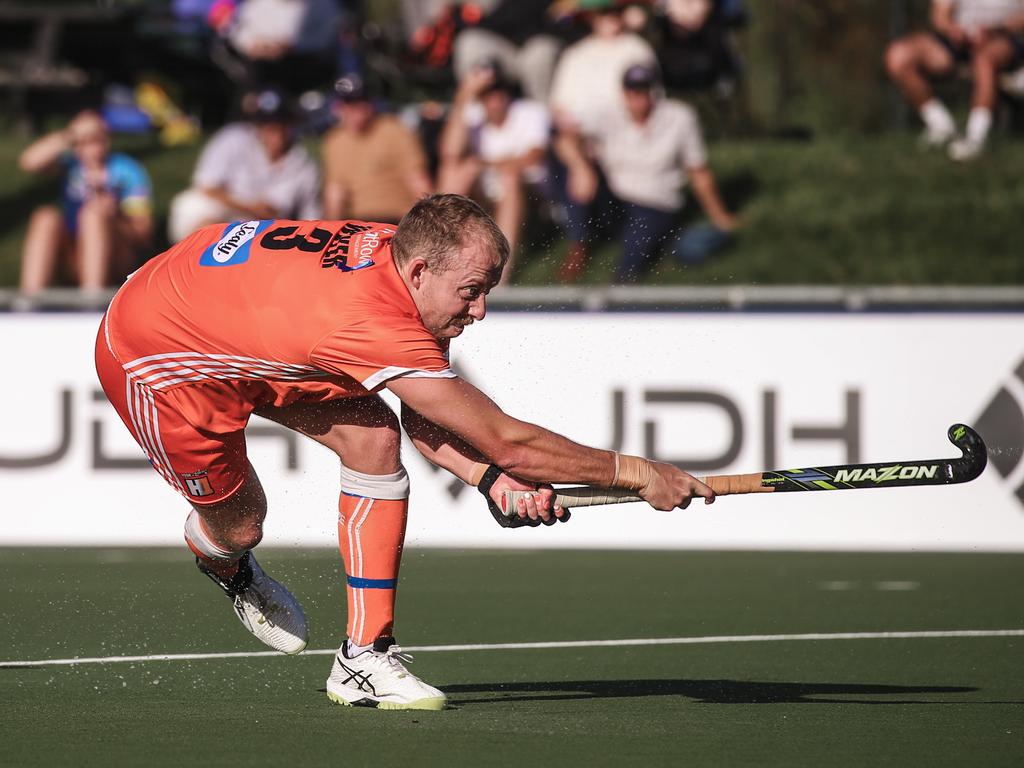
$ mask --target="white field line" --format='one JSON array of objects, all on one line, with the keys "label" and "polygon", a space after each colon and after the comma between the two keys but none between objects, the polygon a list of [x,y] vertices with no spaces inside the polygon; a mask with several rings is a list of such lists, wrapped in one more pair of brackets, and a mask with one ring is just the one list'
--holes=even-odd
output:
[{"label": "white field line", "polygon": [[[567,641],[401,646],[404,652],[453,652],[499,650],[561,649],[574,648],[716,644],[770,642],[856,640],[1024,637],[1024,628],[999,630],[894,631],[882,632],[813,633],[760,635],[741,635],[605,640]],[[87,657],[57,659],[0,661],[0,669],[7,668],[150,662],[157,661],[185,661],[214,659],[270,657],[283,655],[274,651],[165,654],[125,656]],[[334,655],[335,649],[305,650],[302,655]]]}]

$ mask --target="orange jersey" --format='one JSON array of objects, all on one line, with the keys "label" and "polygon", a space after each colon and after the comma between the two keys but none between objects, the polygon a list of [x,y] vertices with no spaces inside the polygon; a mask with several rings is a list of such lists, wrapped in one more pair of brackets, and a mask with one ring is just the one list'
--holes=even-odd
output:
[{"label": "orange jersey", "polygon": [[169,484],[196,504],[216,503],[232,495],[248,475],[244,429],[252,412],[260,408],[365,396],[396,376],[454,377],[447,362],[447,342],[438,342],[424,326],[392,259],[390,241],[395,229],[389,225],[350,221],[241,221],[204,228],[148,263],[131,276],[112,301],[96,340],[96,369],[107,397],[155,468]]},{"label": "orange jersey", "polygon": [[446,343],[437,341],[422,324],[413,301],[394,264],[390,244],[395,229],[391,225],[352,221],[312,221],[262,220],[205,227],[136,271],[118,292],[107,314],[106,337],[110,350],[134,379],[157,393],[181,386],[218,383],[233,390],[240,400],[252,405],[286,405],[301,399],[317,400],[366,395],[397,375],[450,377]]}]

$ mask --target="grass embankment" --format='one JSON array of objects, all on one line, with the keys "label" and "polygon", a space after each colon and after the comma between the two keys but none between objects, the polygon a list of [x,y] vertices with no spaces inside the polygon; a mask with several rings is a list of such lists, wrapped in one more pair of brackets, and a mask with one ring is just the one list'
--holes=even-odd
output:
[{"label": "grass embankment", "polygon": [[[827,139],[807,143],[772,141],[727,141],[712,146],[712,163],[729,203],[742,213],[744,227],[734,247],[707,264],[687,268],[665,261],[645,279],[653,284],[972,284],[1024,284],[1024,263],[1017,243],[1024,192],[1017,169],[1024,167],[1024,145],[1006,139],[997,142],[989,153],[971,165],[955,165],[942,154],[919,152],[912,135]],[[10,138],[0,142],[0,166],[9,169],[0,179],[0,285],[14,285],[17,279],[20,247],[29,213],[36,205],[57,199],[57,181],[31,178],[16,171],[16,156],[23,143]],[[170,197],[187,184],[199,148],[164,149],[136,138],[124,146],[145,162],[155,182],[158,221],[163,226]],[[515,280],[522,284],[552,284],[565,246],[550,239],[526,242]],[[613,247],[599,252],[581,282],[598,285],[608,280],[617,254]]]}]

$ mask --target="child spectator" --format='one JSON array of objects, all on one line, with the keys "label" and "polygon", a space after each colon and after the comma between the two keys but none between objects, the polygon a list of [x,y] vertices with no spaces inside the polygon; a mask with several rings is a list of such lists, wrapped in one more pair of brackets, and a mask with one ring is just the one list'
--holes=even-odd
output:
[{"label": "child spectator", "polygon": [[85,111],[75,116],[66,129],[43,136],[24,150],[19,158],[19,168],[28,173],[43,173],[64,166],[63,207],[44,206],[35,210],[30,219],[23,250],[20,289],[23,299],[29,302],[62,272],[82,289],[98,298],[103,288],[118,284],[137,266],[138,252],[150,243],[152,231],[152,194],[149,176],[138,162],[124,154],[111,152],[108,127],[100,115],[92,111]]},{"label": "child spectator", "polygon": [[[992,114],[998,95],[998,77],[1001,72],[1021,65],[1024,60],[1024,3],[1019,0],[932,0],[930,17],[932,26],[931,31],[911,33],[892,42],[886,53],[886,65],[888,72],[907,100],[917,111],[925,125],[922,141],[926,146],[938,147],[949,143],[948,153],[955,160],[970,160],[983,151],[992,123]],[[972,105],[963,136],[957,139],[954,119],[943,103],[934,96],[931,80],[951,75],[959,64],[969,65],[972,79]]]},{"label": "child spectator", "polygon": [[546,155],[550,140],[550,119],[546,107],[538,102],[514,97],[515,86],[504,76],[496,63],[477,67],[466,76],[458,90],[441,137],[441,164],[438,187],[443,191],[467,195],[478,185],[481,195],[494,206],[494,218],[509,242],[511,255],[503,275],[503,282],[509,279],[516,247],[525,216],[525,189],[527,185],[540,185],[546,178]]},{"label": "child spectator", "polygon": [[323,208],[328,219],[353,218],[362,220],[397,223],[415,202],[432,191],[432,183],[427,171],[427,159],[416,135],[393,115],[379,113],[373,100],[357,75],[340,78],[335,88],[338,100],[335,109],[340,124],[325,136],[321,149],[324,172]]},{"label": "child spectator", "polygon": [[169,217],[169,236],[172,242],[178,242],[200,227],[214,223],[243,219],[264,219],[283,218],[314,219],[320,216],[318,169],[304,148],[296,143],[292,112],[281,93],[272,90],[247,95],[243,102],[245,121],[229,124],[213,135],[202,152],[193,175],[193,186],[172,199]]}]

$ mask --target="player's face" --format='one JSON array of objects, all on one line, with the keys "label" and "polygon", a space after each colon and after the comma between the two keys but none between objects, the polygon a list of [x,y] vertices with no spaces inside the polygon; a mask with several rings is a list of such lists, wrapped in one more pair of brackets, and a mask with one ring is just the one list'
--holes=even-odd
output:
[{"label": "player's face", "polygon": [[438,339],[453,338],[461,334],[464,328],[472,323],[483,319],[486,313],[486,295],[500,279],[501,267],[497,259],[483,247],[476,245],[465,246],[453,267],[439,273],[424,269],[416,296],[416,302],[425,327]]}]

